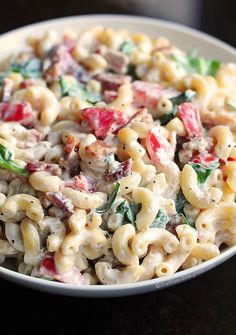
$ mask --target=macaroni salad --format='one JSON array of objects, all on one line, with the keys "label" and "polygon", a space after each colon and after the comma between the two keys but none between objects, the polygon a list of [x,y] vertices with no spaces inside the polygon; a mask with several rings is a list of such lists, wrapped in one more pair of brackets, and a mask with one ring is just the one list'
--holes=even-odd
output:
[{"label": "macaroni salad", "polygon": [[143,34],[131,34],[124,30],[117,31],[97,26],[78,33],[67,29],[62,36],[51,30],[40,38],[28,38],[29,47],[8,59],[1,68],[0,80],[0,261],[3,266],[7,259],[11,258],[19,272],[36,277],[79,285],[131,283],[171,275],[177,271],[189,268],[217,256],[225,245],[236,245],[236,64],[207,59],[198,55],[197,49],[186,53],[163,37],[153,39]]}]

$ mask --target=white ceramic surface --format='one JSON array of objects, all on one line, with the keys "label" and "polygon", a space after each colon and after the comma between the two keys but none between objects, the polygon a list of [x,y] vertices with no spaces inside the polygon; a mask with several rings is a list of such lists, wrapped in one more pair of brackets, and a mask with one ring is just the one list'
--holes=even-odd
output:
[{"label": "white ceramic surface", "polygon": [[[200,54],[204,56],[219,59],[223,61],[231,61],[236,62],[236,50],[230,46],[214,38],[184,26],[177,24],[149,18],[131,16],[115,15],[88,15],[84,16],[71,17],[42,22],[18,29],[0,36],[0,56],[2,60],[11,53],[22,49],[25,45],[25,41],[28,36],[39,36],[49,29],[55,29],[60,32],[67,28],[71,28],[78,31],[84,28],[100,24],[119,29],[124,28],[132,32],[143,32],[153,36],[164,36],[168,38],[179,47],[187,51],[193,48],[198,48]],[[227,249],[221,253],[218,257],[191,268],[166,277],[131,284],[113,285],[78,286],[49,281],[20,274],[6,268],[0,266],[0,276],[15,283],[32,288],[48,292],[64,295],[87,297],[110,297],[130,295],[152,291],[171,286],[195,277],[207,271],[225,261],[236,253],[236,246]]]}]

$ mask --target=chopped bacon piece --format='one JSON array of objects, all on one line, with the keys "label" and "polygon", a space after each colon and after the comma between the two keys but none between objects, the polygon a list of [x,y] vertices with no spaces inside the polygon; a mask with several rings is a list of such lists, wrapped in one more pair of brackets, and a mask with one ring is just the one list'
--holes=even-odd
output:
[{"label": "chopped bacon piece", "polygon": [[103,95],[103,99],[106,103],[110,103],[114,101],[118,96],[117,92],[112,90],[108,90],[104,91]]},{"label": "chopped bacon piece", "polygon": [[116,50],[108,49],[107,49],[103,56],[106,60],[109,68],[112,70],[117,73],[125,73],[127,69],[128,61],[129,63],[128,57],[121,52]]},{"label": "chopped bacon piece", "polygon": [[83,118],[87,121],[89,125],[93,130],[96,136],[100,138],[104,138],[107,135],[113,133],[119,129],[127,123],[128,121],[127,117],[121,112],[117,110],[111,109],[91,107],[92,108],[86,108],[81,110]]},{"label": "chopped bacon piece", "polygon": [[154,128],[150,130],[148,135],[146,139],[146,145],[147,151],[153,163],[164,165],[167,165],[173,157],[174,154],[173,149],[170,144],[166,138],[162,136],[156,128]]},{"label": "chopped bacon piece", "polygon": [[158,102],[159,98],[164,95],[169,98],[173,97],[178,95],[180,93],[178,91],[172,88],[163,88],[160,84],[141,81],[134,81],[132,84],[133,94],[133,98],[135,105],[142,107],[145,107],[151,110],[155,110]]},{"label": "chopped bacon piece", "polygon": [[181,216],[177,214],[177,215],[172,216],[170,221],[166,224],[166,228],[165,229],[169,231],[171,233],[176,236],[178,236],[176,231],[176,227],[183,224],[183,221]]},{"label": "chopped bacon piece", "polygon": [[180,104],[178,108],[178,115],[183,122],[187,132],[189,138],[198,138],[202,137],[202,127],[198,108],[197,106],[190,102],[186,102],[181,104]]},{"label": "chopped bacon piece", "polygon": [[5,103],[0,103],[0,118],[2,121],[9,122],[16,121],[22,124],[23,125],[27,124],[31,119],[32,117],[32,109],[30,104],[28,103],[17,103],[11,104],[7,102]]},{"label": "chopped bacon piece", "polygon": [[72,178],[63,182],[63,186],[65,187],[69,187],[75,190],[79,190],[89,192],[91,193],[96,191],[96,184],[94,180],[92,178],[81,173],[80,174],[79,176],[75,176]]},{"label": "chopped bacon piece", "polygon": [[93,143],[85,147],[85,148],[87,155],[91,157],[92,158],[97,158],[106,157],[111,154],[114,153],[115,149],[114,147],[109,144],[105,143],[104,141],[98,140]]},{"label": "chopped bacon piece", "polygon": [[70,199],[69,199],[65,196],[59,192],[47,192],[46,194],[47,198],[51,201],[53,205],[63,210],[64,211],[71,213],[73,212],[74,206],[71,201]]},{"label": "chopped bacon piece", "polygon": [[64,283],[78,285],[82,285],[84,284],[84,280],[83,276],[80,271],[76,268],[75,267],[70,270],[64,273],[58,274],[55,275],[54,278],[55,279],[59,281]]},{"label": "chopped bacon piece", "polygon": [[34,163],[27,163],[27,164],[26,168],[28,172],[33,173],[33,172],[46,171],[50,172],[53,175],[61,175],[61,170],[57,164],[48,164],[44,162],[36,162]]},{"label": "chopped bacon piece", "polygon": [[106,174],[106,179],[109,181],[113,182],[122,178],[130,175],[131,173],[132,163],[132,159],[129,159],[117,164],[119,165],[116,167],[115,172],[113,169],[109,171],[107,175]]},{"label": "chopped bacon piece", "polygon": [[206,152],[204,153],[199,153],[193,156],[192,161],[194,163],[200,164],[207,168],[208,167],[213,163],[215,163],[219,161],[219,158],[213,153]]},{"label": "chopped bacon piece", "polygon": [[76,141],[75,137],[71,135],[69,135],[67,139],[67,141],[64,147],[64,149],[67,155],[68,155],[73,151],[78,151],[78,145],[79,145],[78,141]]},{"label": "chopped bacon piece", "polygon": [[102,89],[103,93],[105,91],[117,91],[118,89],[121,85],[129,83],[131,81],[131,77],[127,75],[118,74],[112,73],[100,73],[94,78],[97,80],[101,82]]},{"label": "chopped bacon piece", "polygon": [[66,33],[63,36],[63,43],[66,47],[69,52],[71,53],[75,50],[77,41],[76,42],[76,38],[74,38]]},{"label": "chopped bacon piece", "polygon": [[89,76],[81,65],[79,65],[71,55],[68,50],[67,46],[63,44],[54,47],[49,51],[47,62],[49,59],[50,66],[46,69],[45,73],[46,79],[48,82],[52,82],[57,80],[59,76],[65,75],[66,74],[70,74],[77,78],[78,80],[82,82],[86,82],[89,80]]}]

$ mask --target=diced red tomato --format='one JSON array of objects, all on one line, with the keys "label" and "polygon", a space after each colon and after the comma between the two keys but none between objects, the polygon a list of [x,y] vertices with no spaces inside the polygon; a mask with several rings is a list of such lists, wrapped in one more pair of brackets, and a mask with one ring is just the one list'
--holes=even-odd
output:
[{"label": "diced red tomato", "polygon": [[83,118],[87,121],[89,125],[93,130],[96,136],[99,138],[103,139],[107,135],[115,132],[127,123],[128,121],[127,117],[121,112],[113,109],[90,107],[92,108],[86,108],[82,110],[82,114]]},{"label": "diced red tomato", "polygon": [[32,116],[32,109],[30,104],[28,103],[19,103],[11,104],[7,102],[8,103],[0,103],[0,119],[7,122],[16,121],[22,123],[23,120],[30,119]]},{"label": "diced red tomato", "polygon": [[199,153],[193,156],[192,161],[194,163],[200,164],[204,166],[205,167],[209,167],[211,164],[219,161],[218,157],[213,153],[206,152],[204,153]]},{"label": "diced red tomato", "polygon": [[186,102],[181,104],[180,104],[178,108],[178,115],[183,122],[187,132],[189,138],[198,138],[202,137],[202,127],[198,108],[197,106],[190,102]]},{"label": "diced red tomato", "polygon": [[151,129],[146,139],[146,145],[147,151],[153,163],[164,165],[167,165],[173,157],[174,153],[173,149],[167,139],[160,134],[156,128],[152,129]]},{"label": "diced red tomato", "polygon": [[83,284],[83,277],[79,270],[75,268],[73,268],[67,272],[61,274],[57,271],[53,255],[49,254],[45,255],[41,262],[39,269],[39,276],[41,276],[45,278],[53,280],[57,280],[64,283],[80,285]]},{"label": "diced red tomato", "polygon": [[179,95],[178,91],[172,88],[164,88],[160,85],[156,83],[153,83],[141,81],[134,81],[132,84],[133,93],[134,95],[133,99],[135,104],[140,107],[145,107],[151,110],[155,110],[159,99],[160,99],[160,97],[164,95],[169,98]]},{"label": "diced red tomato", "polygon": [[40,275],[42,275],[46,277],[52,277],[57,274],[55,264],[53,255],[48,255],[50,254],[46,255],[45,255],[42,260],[40,265],[39,270]]}]

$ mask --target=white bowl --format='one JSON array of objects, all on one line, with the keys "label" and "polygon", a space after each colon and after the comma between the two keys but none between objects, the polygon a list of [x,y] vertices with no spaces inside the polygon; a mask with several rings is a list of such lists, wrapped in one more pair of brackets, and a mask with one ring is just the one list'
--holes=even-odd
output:
[{"label": "white bowl", "polygon": [[[231,61],[236,62],[236,50],[227,44],[207,35],[179,24],[167,22],[155,19],[131,16],[117,15],[87,15],[85,16],[69,17],[60,19],[52,20],[27,26],[2,35],[0,38],[0,43],[1,57],[4,58],[11,53],[22,49],[28,36],[39,36],[49,29],[55,29],[60,32],[67,28],[71,28],[78,31],[83,28],[90,27],[93,25],[100,24],[117,29],[124,28],[132,32],[142,32],[154,37],[157,36],[164,36],[168,38],[178,46],[187,51],[197,47],[201,55],[225,61]],[[65,295],[85,297],[110,297],[130,295],[152,291],[171,286],[197,276],[207,271],[225,261],[236,253],[236,246],[225,249],[220,255],[215,258],[189,269],[178,272],[170,276],[130,284],[112,285],[78,286],[49,281],[20,274],[9,269],[0,266],[0,276],[15,283],[39,290]]]}]

